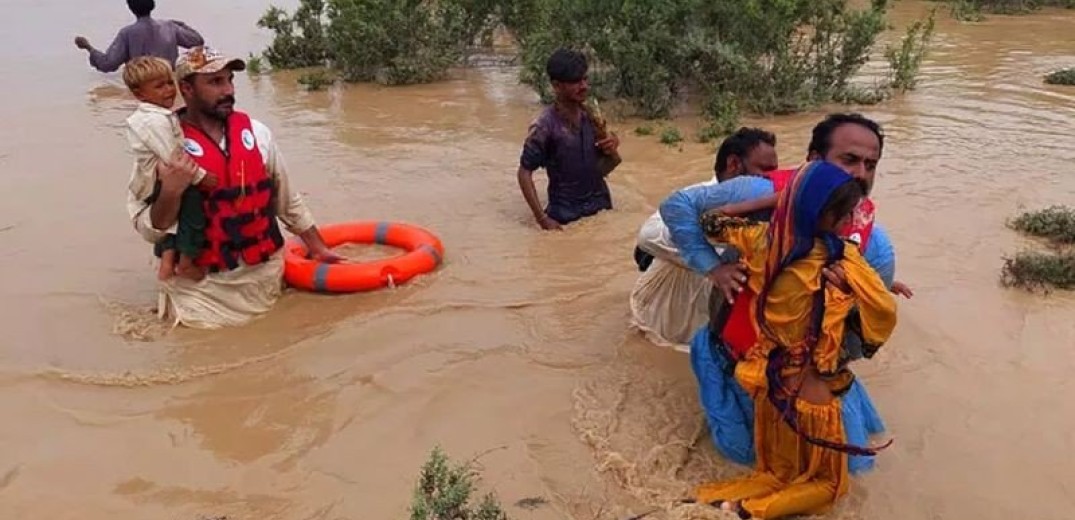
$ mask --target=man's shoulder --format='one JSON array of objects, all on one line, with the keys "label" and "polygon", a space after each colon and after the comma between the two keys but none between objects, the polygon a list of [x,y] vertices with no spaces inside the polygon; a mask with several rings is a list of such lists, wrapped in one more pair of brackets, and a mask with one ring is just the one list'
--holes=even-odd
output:
[{"label": "man's shoulder", "polygon": [[555,110],[555,106],[551,106],[544,107],[541,111],[537,113],[531,121],[530,126],[539,126],[546,127],[557,122],[559,120]]}]

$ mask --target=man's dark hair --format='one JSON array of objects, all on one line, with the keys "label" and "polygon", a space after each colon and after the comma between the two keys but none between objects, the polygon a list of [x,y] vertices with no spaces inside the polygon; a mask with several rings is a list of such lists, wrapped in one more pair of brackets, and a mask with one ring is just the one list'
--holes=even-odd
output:
[{"label": "man's dark hair", "polygon": [[858,113],[832,113],[814,127],[811,140],[808,147],[808,154],[815,153],[822,157],[826,157],[832,146],[832,135],[837,128],[846,124],[855,124],[866,128],[877,136],[879,143],[879,156],[883,153],[884,135],[882,128],[878,123]]},{"label": "man's dark hair", "polygon": [[729,158],[735,156],[745,161],[749,153],[760,144],[764,143],[776,147],[777,140],[773,133],[757,128],[742,127],[723,141],[718,149],[714,165],[714,172],[719,174],[725,171]]},{"label": "man's dark hair", "polygon": [[588,65],[586,57],[582,52],[576,50],[564,48],[559,48],[548,59],[546,67],[546,71],[550,80],[565,83],[574,83],[580,81],[586,76],[588,69]]},{"label": "man's dark hair", "polygon": [[137,17],[142,17],[149,16],[151,12],[155,9],[155,0],[127,0],[127,4],[132,13]]}]

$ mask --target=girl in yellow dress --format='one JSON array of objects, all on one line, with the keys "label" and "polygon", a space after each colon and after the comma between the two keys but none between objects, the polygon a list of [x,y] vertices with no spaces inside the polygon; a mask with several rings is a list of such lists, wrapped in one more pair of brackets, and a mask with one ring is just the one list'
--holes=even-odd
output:
[{"label": "girl in yellow dress", "polygon": [[746,294],[754,295],[750,307],[753,338],[743,359],[736,364],[735,377],[754,401],[757,459],[754,474],[743,478],[701,485],[696,492],[696,500],[738,513],[741,518],[776,518],[789,515],[826,513],[848,490],[848,454],[873,455],[876,449],[847,445],[842,422],[840,396],[849,389],[855,375],[839,360],[846,319],[855,307],[865,349],[876,350],[888,339],[896,324],[896,302],[874,270],[865,261],[855,246],[839,239],[833,231],[841,227],[865,192],[864,186],[835,165],[823,161],[804,164],[781,195],[770,223],[756,223],[737,218],[715,215],[705,224],[711,240],[736,246],[748,271]]}]

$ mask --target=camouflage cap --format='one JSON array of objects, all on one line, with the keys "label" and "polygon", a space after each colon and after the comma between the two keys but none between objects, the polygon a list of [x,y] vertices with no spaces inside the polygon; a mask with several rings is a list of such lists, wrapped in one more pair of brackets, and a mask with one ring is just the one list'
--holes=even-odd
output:
[{"label": "camouflage cap", "polygon": [[227,56],[208,46],[197,46],[184,51],[179,56],[175,65],[177,79],[183,79],[193,74],[210,74],[226,69],[237,71],[245,70],[245,61]]}]

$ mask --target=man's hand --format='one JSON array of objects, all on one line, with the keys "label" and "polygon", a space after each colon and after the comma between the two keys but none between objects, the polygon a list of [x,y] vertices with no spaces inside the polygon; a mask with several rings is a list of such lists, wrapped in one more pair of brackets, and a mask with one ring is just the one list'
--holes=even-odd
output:
[{"label": "man's hand", "polygon": [[547,215],[543,214],[536,219],[540,227],[544,230],[562,230],[562,225],[557,221]]},{"label": "man's hand", "polygon": [[74,41],[76,47],[83,50],[89,50],[93,48],[86,38],[82,36],[77,36]]},{"label": "man's hand", "polygon": [[206,188],[210,190],[214,189],[219,185],[219,181],[218,177],[214,174],[207,172],[198,184],[201,188],[202,187]]},{"label": "man's hand", "polygon": [[729,304],[733,303],[736,295],[743,290],[743,286],[747,280],[747,270],[746,266],[740,263],[722,265],[712,270],[707,276],[717,289],[721,291]]},{"label": "man's hand", "polygon": [[904,297],[910,300],[914,295],[914,293],[910,287],[903,283],[895,280],[890,290],[894,294],[899,295]]},{"label": "man's hand", "polygon": [[609,136],[596,142],[596,146],[604,153],[610,155],[614,154],[618,149],[620,142],[616,135],[610,133]]},{"label": "man's hand", "polygon": [[851,293],[851,289],[847,281],[846,273],[842,266],[838,263],[823,269],[822,273],[831,285],[846,293]]},{"label": "man's hand", "polygon": [[157,169],[157,173],[162,185],[162,189],[166,189],[177,193],[183,191],[192,183],[197,167],[192,158],[181,149],[177,148],[172,154],[167,161],[159,161]]},{"label": "man's hand", "polygon": [[326,247],[323,246],[316,251],[312,250],[310,254],[311,259],[324,263],[332,264],[341,263],[345,261],[343,257],[335,253]]}]

